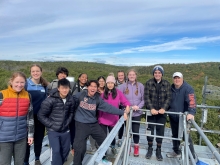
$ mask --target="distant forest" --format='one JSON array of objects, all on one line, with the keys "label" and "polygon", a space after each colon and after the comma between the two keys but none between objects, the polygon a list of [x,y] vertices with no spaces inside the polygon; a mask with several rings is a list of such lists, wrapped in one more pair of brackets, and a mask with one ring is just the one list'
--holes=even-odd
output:
[{"label": "distant forest", "polygon": [[[58,62],[34,62],[12,61],[0,61],[0,90],[5,89],[7,86],[8,81],[11,75],[15,71],[21,71],[25,73],[28,78],[30,75],[30,66],[35,63],[41,65],[43,69],[43,77],[49,82],[56,78],[55,72],[58,67],[62,66],[66,67],[69,71],[69,76],[75,77],[75,81],[80,73],[87,73],[89,79],[96,79],[100,76],[107,76],[111,71],[117,76],[117,71],[122,70],[126,72],[132,68],[136,70],[138,74],[137,78],[139,82],[145,84],[148,79],[152,78],[152,70],[154,66],[133,66],[129,67],[123,66],[117,66],[97,63],[81,62],[66,62],[62,61]],[[172,83],[172,74],[177,71],[182,72],[184,77],[184,80],[190,84],[194,88],[196,95],[197,100],[197,104],[201,105],[203,100],[202,93],[202,88],[204,85],[205,80],[205,76],[208,76],[208,80],[207,84],[220,87],[220,72],[219,67],[220,63],[216,62],[209,62],[205,63],[181,64],[160,64],[164,67],[165,75],[162,77]],[[208,122],[204,126],[205,129],[210,130],[220,130],[220,120],[218,116],[220,111],[220,110],[209,109],[208,116]],[[216,134],[206,133],[213,145],[220,142],[220,136]],[[216,106],[220,106],[220,100],[208,100],[207,98],[206,103],[207,105]],[[196,117],[196,121],[200,127],[201,115],[201,111],[198,107]],[[193,135],[194,143],[197,144],[199,143],[199,139],[197,133],[193,132],[192,135]],[[169,126],[169,123],[166,124]]]}]

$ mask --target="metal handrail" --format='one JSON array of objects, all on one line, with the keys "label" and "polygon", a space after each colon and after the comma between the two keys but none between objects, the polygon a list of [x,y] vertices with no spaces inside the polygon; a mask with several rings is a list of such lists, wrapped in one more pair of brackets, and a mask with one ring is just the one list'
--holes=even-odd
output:
[{"label": "metal handrail", "polygon": [[220,163],[220,154],[218,152],[206,136],[201,129],[194,120],[190,120],[190,121],[197,130],[201,137],[202,137],[206,144],[209,148],[219,163]]},{"label": "metal handrail", "polygon": [[92,165],[97,164],[101,162],[103,157],[108,149],[113,139],[114,139],[122,125],[124,124],[124,118],[122,115],[121,117],[117,123],[108,135],[101,145],[91,158],[87,165]]}]

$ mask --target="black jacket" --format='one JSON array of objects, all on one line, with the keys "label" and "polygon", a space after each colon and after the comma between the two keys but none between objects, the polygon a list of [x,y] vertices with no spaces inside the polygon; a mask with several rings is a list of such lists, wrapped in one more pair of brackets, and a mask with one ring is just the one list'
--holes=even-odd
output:
[{"label": "black jacket", "polygon": [[41,107],[38,113],[38,118],[40,122],[46,126],[48,131],[50,131],[63,132],[68,130],[68,126],[71,121],[73,120],[74,110],[75,101],[74,101],[72,96],[69,94],[67,95],[65,105],[59,94],[59,90],[55,89],[51,91],[50,96],[43,101],[41,105]]}]

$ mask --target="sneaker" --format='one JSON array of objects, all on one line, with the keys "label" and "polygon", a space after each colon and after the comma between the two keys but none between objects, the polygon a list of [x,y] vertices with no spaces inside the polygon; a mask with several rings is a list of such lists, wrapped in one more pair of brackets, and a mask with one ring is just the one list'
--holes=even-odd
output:
[{"label": "sneaker", "polygon": [[97,164],[100,165],[112,165],[112,162],[111,162],[105,158],[103,158],[101,163]]},{"label": "sneaker", "polygon": [[90,149],[86,151],[86,153],[91,154],[93,155],[97,150],[97,148],[95,146],[94,148],[90,147]]},{"label": "sneaker", "polygon": [[138,144],[134,144],[134,156],[137,157],[139,156],[139,145]]},{"label": "sneaker", "polygon": [[161,154],[161,148],[157,148],[156,151],[156,157],[158,161],[162,161],[163,159],[162,155]]},{"label": "sneaker", "polygon": [[40,161],[41,160],[36,160],[35,163],[35,165],[42,165]]},{"label": "sneaker", "polygon": [[177,154],[176,152],[171,152],[173,153],[169,153],[165,155],[169,158],[180,158],[181,156],[181,154]]},{"label": "sneaker", "polygon": [[152,147],[148,147],[148,149],[147,153],[145,157],[146,159],[150,159],[152,155],[153,148]]},{"label": "sneaker", "polygon": [[74,149],[71,149],[70,152],[73,157],[74,155]]},{"label": "sneaker", "polygon": [[116,146],[111,146],[111,150],[114,155],[116,155],[118,153],[116,148],[114,147]]},{"label": "sneaker", "polygon": [[118,147],[121,147],[122,143],[122,140],[120,138],[118,141]]}]

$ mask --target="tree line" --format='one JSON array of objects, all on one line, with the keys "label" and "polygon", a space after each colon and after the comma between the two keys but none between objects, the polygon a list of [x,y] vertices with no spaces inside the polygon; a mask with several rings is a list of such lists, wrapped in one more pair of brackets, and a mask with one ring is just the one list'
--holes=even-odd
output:
[{"label": "tree line", "polygon": [[[15,71],[21,71],[25,73],[28,78],[30,75],[30,66],[35,63],[41,65],[43,69],[43,77],[49,82],[56,78],[55,72],[58,67],[62,66],[66,67],[69,71],[69,76],[75,77],[75,81],[80,73],[85,73],[88,75],[88,79],[96,79],[100,76],[106,77],[111,71],[117,76],[117,71],[122,70],[126,72],[131,68],[136,70],[138,75],[137,80],[144,84],[152,77],[152,70],[154,66],[117,66],[98,63],[82,62],[68,62],[64,61],[54,62],[33,62],[27,61],[0,61],[0,90],[7,88],[7,84],[11,75]],[[194,88],[196,96],[197,104],[202,104],[203,97],[202,94],[202,87],[204,86],[205,76],[208,76],[208,85],[220,86],[219,79],[220,75],[219,64],[218,62],[208,62],[204,63],[182,64],[179,63],[173,64],[159,64],[163,66],[165,73],[163,77],[165,79],[172,83],[172,74],[177,71],[181,72],[184,76],[184,80],[190,84]],[[220,120],[218,116],[220,114],[218,110],[209,109],[208,118],[208,122],[204,125],[204,129],[219,130],[220,128]],[[214,145],[219,142],[219,135],[206,133],[208,137]],[[220,100],[207,100],[205,104],[215,106],[220,106]],[[201,114],[201,110],[197,108],[196,121],[200,126]],[[199,138],[198,133],[193,133],[194,142],[198,144]],[[169,122],[167,125],[169,126]]]}]

